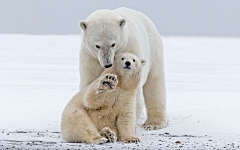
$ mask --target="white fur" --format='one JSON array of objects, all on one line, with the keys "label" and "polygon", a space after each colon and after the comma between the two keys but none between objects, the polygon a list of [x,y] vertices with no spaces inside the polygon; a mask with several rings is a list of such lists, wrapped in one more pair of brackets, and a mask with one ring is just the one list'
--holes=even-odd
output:
[{"label": "white fur", "polygon": [[[74,96],[68,104],[63,112],[61,126],[61,131],[63,139],[69,142],[81,142],[97,144],[101,143],[105,143],[107,139],[111,142],[114,142],[119,139],[127,143],[140,142],[139,138],[135,136],[136,116],[136,89],[138,88],[141,78],[141,72],[142,68],[145,64],[145,60],[140,59],[135,55],[128,53],[122,53],[115,57],[115,65],[109,69],[105,69],[101,76],[99,77],[89,85]],[[126,62],[131,63],[131,65],[126,65]]]},{"label": "white fur", "polygon": [[[137,119],[141,114],[144,103],[144,99],[147,110],[147,119],[143,126],[144,128],[149,130],[154,129],[158,129],[166,127],[167,123],[166,110],[166,98],[165,87],[164,70],[163,47],[161,38],[155,26],[150,19],[140,12],[126,8],[120,8],[113,10],[99,10],[94,12],[87,18],[85,22],[81,22],[87,24],[87,28],[82,31],[82,39],[80,55],[80,75],[81,79],[80,84],[80,89],[84,88],[95,80],[103,72],[104,66],[112,65],[115,54],[119,54],[124,52],[128,52],[146,60],[146,65],[144,68],[140,86],[137,91],[136,100],[136,109]],[[125,22],[120,27],[119,21],[125,18]],[[96,48],[97,44],[101,48]],[[113,43],[116,46],[111,47]]]}]

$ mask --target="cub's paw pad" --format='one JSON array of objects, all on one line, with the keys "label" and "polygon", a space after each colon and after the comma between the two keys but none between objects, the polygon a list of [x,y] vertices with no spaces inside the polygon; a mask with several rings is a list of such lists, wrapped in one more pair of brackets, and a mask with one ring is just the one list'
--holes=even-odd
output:
[{"label": "cub's paw pad", "polygon": [[101,135],[102,136],[108,139],[107,143],[108,142],[116,142],[117,141],[117,137],[115,132],[113,131],[108,127],[104,127],[101,131],[100,133]]},{"label": "cub's paw pad", "polygon": [[125,143],[136,143],[140,142],[140,139],[137,137],[133,136],[129,136],[121,140]]},{"label": "cub's paw pad", "polygon": [[104,85],[108,86],[112,89],[115,88],[118,83],[117,76],[118,75],[112,74],[105,74],[101,79],[101,84]]},{"label": "cub's paw pad", "polygon": [[168,121],[162,121],[156,122],[150,121],[146,121],[142,126],[144,129],[149,130],[156,130],[161,129],[167,127],[168,123]]},{"label": "cub's paw pad", "polygon": [[99,138],[95,138],[89,143],[94,144],[102,144],[107,142],[109,140],[107,138],[103,137],[97,137]]}]

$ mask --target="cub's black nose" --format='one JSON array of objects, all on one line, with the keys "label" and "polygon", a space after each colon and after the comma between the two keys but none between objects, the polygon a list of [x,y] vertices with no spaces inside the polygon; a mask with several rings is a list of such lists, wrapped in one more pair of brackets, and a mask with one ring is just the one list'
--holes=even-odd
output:
[{"label": "cub's black nose", "polygon": [[130,61],[126,61],[125,64],[126,66],[130,66],[131,64],[131,62]]},{"label": "cub's black nose", "polygon": [[111,64],[103,66],[106,68],[109,68],[113,65]]}]

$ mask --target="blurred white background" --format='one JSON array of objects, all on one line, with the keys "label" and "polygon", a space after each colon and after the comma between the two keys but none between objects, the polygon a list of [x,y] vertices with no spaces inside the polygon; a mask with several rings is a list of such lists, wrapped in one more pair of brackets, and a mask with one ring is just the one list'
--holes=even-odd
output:
[{"label": "blurred white background", "polygon": [[174,35],[219,36],[240,36],[240,10],[239,12],[240,4],[240,0],[180,0],[123,0],[119,1],[99,0],[73,0],[69,1],[65,0],[53,0],[49,1],[35,0],[34,1],[30,0],[0,0],[0,33],[11,33],[34,34],[79,34],[80,32],[79,22],[85,19],[92,12],[98,9],[113,9],[124,6],[140,11],[147,15],[155,24],[161,35]]}]

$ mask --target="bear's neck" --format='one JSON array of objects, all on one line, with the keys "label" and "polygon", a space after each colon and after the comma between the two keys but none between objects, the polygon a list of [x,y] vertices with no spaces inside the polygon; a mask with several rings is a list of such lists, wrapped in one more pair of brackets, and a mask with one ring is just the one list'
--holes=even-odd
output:
[{"label": "bear's neck", "polygon": [[120,89],[128,91],[131,90],[135,90],[137,89],[140,82],[141,77],[139,73],[130,76],[129,74],[125,74],[123,75],[117,71],[115,67],[112,67],[108,69],[105,69],[102,75],[109,73],[111,74],[115,74],[117,75],[118,83],[117,87],[122,88]]}]

